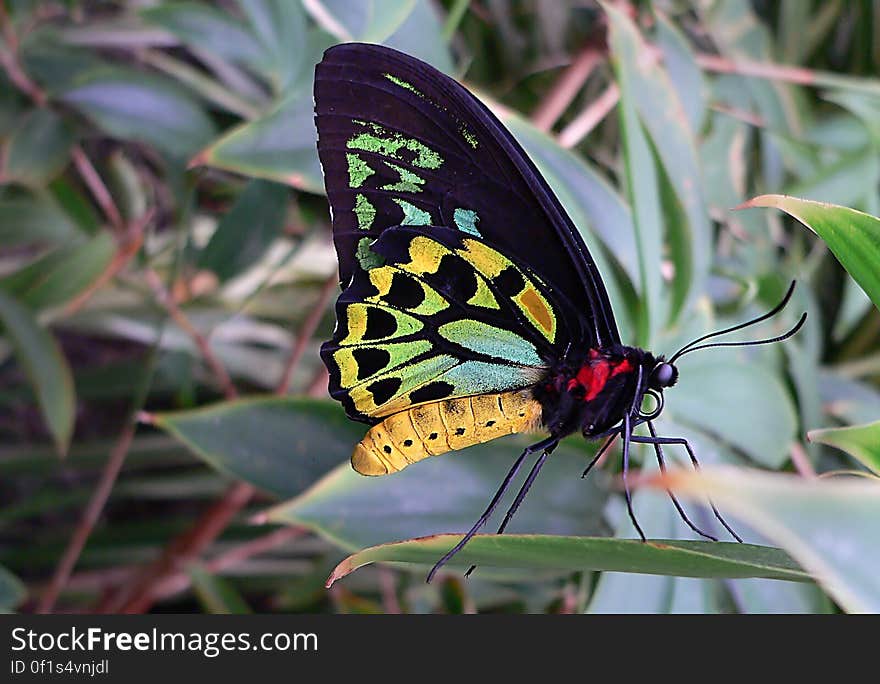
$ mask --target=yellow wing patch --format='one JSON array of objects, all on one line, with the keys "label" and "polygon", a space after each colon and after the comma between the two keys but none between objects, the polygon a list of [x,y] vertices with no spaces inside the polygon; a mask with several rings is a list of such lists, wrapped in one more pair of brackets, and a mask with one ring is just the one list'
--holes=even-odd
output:
[{"label": "yellow wing patch", "polygon": [[556,332],[556,318],[552,307],[531,279],[502,254],[481,242],[471,239],[463,239],[464,249],[455,250],[460,256],[473,265],[475,269],[491,281],[498,279],[510,268],[521,277],[521,281],[513,281],[522,286],[517,292],[509,293],[513,301],[537,330],[551,343],[555,342]]}]

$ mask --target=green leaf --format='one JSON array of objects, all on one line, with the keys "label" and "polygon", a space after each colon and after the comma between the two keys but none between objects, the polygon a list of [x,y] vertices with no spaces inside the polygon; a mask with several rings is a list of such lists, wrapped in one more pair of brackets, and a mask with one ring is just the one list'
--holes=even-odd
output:
[{"label": "green leaf", "polygon": [[[761,146],[761,161],[763,165],[764,185],[774,190],[782,186],[784,170],[783,161],[795,174],[802,168],[791,153],[791,145],[769,131],[785,132],[789,138],[799,139],[804,128],[802,112],[804,108],[797,105],[797,86],[780,81],[738,75],[732,78],[742,86],[744,94],[733,106],[739,109],[754,107],[770,130],[757,130]],[[711,5],[701,6],[697,11],[705,17],[702,24],[708,31],[723,56],[733,59],[754,62],[773,62],[776,52],[767,26],[756,14],[751,4],[733,0],[719,0]]]},{"label": "green leaf", "polygon": [[[373,478],[357,475],[347,462],[338,467],[300,496],[271,510],[268,517],[275,521],[308,527],[348,551],[382,542],[444,532],[465,532],[482,512],[508,471],[514,457],[531,441],[520,436],[501,439],[421,462],[393,475]],[[511,531],[562,534],[600,535],[607,531],[602,512],[607,493],[600,485],[602,477],[578,478],[589,453],[570,443],[563,443],[548,460],[510,527]],[[346,444],[346,458],[356,442]],[[358,429],[359,440],[364,429]]]},{"label": "green leaf", "polygon": [[49,109],[36,109],[23,117],[7,142],[4,173],[6,178],[28,186],[41,187],[46,184],[60,172],[67,163],[74,138],[72,131],[63,119]]},{"label": "green leaf", "polygon": [[45,243],[64,243],[79,237],[79,232],[76,225],[50,196],[35,196],[33,197],[17,197],[13,199],[0,199],[0,246],[8,248]]},{"label": "green leaf", "polygon": [[28,35],[22,45],[22,59],[26,73],[37,82],[52,96],[76,85],[77,81],[88,74],[108,68],[111,64],[94,50],[65,45],[59,35],[50,30],[42,30]]},{"label": "green leaf", "polygon": [[823,99],[833,102],[846,109],[859,119],[865,127],[874,145],[880,144],[880,106],[880,92],[871,95],[841,90],[833,90],[823,94]]},{"label": "green leaf", "polygon": [[264,53],[262,70],[272,81],[275,93],[282,93],[290,90],[304,72],[308,60],[303,58],[309,53],[306,49],[307,39],[306,18],[302,3],[285,0],[238,0]]},{"label": "green leaf", "polygon": [[[668,226],[675,268],[669,315],[671,321],[676,319],[691,293],[701,290],[709,269],[711,233],[694,137],[687,115],[665,70],[651,60],[647,46],[632,21],[613,7],[605,6],[610,22],[610,42],[616,75],[621,91],[624,144],[627,151],[627,175],[642,239],[643,258],[659,265],[660,243],[663,234],[661,226],[655,226],[649,213],[656,205],[656,180],[652,183],[653,173],[648,172],[649,156],[639,138],[644,136],[637,128],[639,121],[647,132],[661,168],[674,191],[684,221],[671,222]],[[643,295],[645,305],[657,312],[657,298],[649,289]]]},{"label": "green leaf", "polygon": [[659,325],[661,276],[659,255],[662,251],[662,230],[658,178],[653,156],[644,131],[638,117],[633,90],[636,86],[627,63],[637,58],[633,52],[636,48],[633,40],[626,40],[634,30],[616,9],[605,7],[611,21],[610,43],[614,57],[615,72],[620,92],[620,112],[626,185],[632,206],[641,285],[640,298],[636,321],[636,345],[649,346]]},{"label": "green leaf", "polygon": [[880,518],[880,481],[859,478],[805,479],[794,475],[771,473],[728,467],[704,469],[701,474],[682,470],[671,472],[665,480],[656,480],[655,487],[669,486],[677,493],[702,502],[707,496],[722,510],[740,519],[791,554],[847,612],[880,612],[880,576],[875,570],[880,564],[880,541],[877,534],[877,522]]},{"label": "green leaf", "polygon": [[154,146],[175,159],[187,158],[206,144],[215,135],[214,125],[200,104],[185,90],[166,78],[119,67],[113,67],[89,73],[59,96],[64,102],[75,107],[92,120],[109,135],[123,139],[140,141]]},{"label": "green leaf", "polygon": [[62,304],[72,299],[85,290],[103,273],[112,260],[115,252],[115,240],[109,232],[104,231],[86,240],[81,240],[61,247],[38,259],[10,275],[0,279],[0,288],[30,308],[37,310]]},{"label": "green leaf", "polygon": [[[610,571],[686,577],[723,578],[764,577],[808,582],[809,577],[795,562],[779,549],[748,544],[670,540],[652,540],[646,543],[638,540],[540,535],[477,535],[456,555],[447,567],[466,568],[472,564],[489,567],[515,567],[533,569],[581,571]],[[360,567],[373,562],[400,562],[431,566],[461,538],[457,535],[440,535],[390,544],[377,545],[354,554],[338,565],[327,581],[328,586]]]},{"label": "green leaf", "polygon": [[254,264],[272,243],[283,231],[286,214],[288,191],[285,186],[267,181],[258,180],[249,182],[231,209],[222,217],[216,230],[198,260],[199,267],[213,271],[221,281],[227,280]]},{"label": "green leaf", "polygon": [[75,414],[75,401],[72,377],[69,366],[54,338],[38,324],[28,309],[4,292],[0,291],[0,320],[3,330],[28,378],[35,393],[45,422],[54,439],[58,451],[62,456],[66,453],[73,430]]},{"label": "green leaf", "polygon": [[692,135],[701,131],[706,112],[705,86],[702,74],[697,64],[692,50],[686,38],[675,24],[662,13],[657,13],[657,24],[656,41],[663,54],[663,62],[669,75],[670,80],[683,107]]},{"label": "green leaf", "polygon": [[203,164],[246,175],[284,183],[305,191],[322,194],[324,190],[323,178],[316,148],[317,133],[314,124],[313,102],[310,95],[299,93],[288,97],[265,117],[241,125],[233,129],[201,152],[190,162],[190,166]]},{"label": "green leaf", "polygon": [[199,564],[191,564],[188,569],[188,573],[192,582],[194,591],[200,603],[208,614],[250,614],[252,611],[240,593],[236,591],[232,584],[226,580],[210,572]]},{"label": "green leaf", "polygon": [[193,2],[170,2],[143,9],[140,14],[147,22],[160,26],[176,36],[186,44],[211,53],[232,62],[253,66],[262,65],[266,57],[264,49],[249,28],[233,15],[205,4]]},{"label": "green leaf", "polygon": [[[740,449],[756,462],[769,468],[780,468],[787,460],[789,447],[795,436],[797,418],[787,391],[776,376],[754,363],[741,363],[717,358],[720,354],[715,357],[693,357],[682,363],[681,375],[677,385],[665,394],[668,414],[683,424],[695,426]],[[769,430],[762,426],[773,426]]]},{"label": "green leaf", "polygon": [[783,195],[761,195],[750,200],[737,208],[775,207],[786,212],[808,227],[822,238],[846,270],[861,286],[876,306],[880,307],[880,270],[877,266],[880,261],[880,219],[846,207],[805,200]]},{"label": "green leaf", "polygon": [[19,579],[3,566],[0,566],[0,612],[6,612],[11,611],[21,604],[25,599],[27,595],[27,590],[25,586]]},{"label": "green leaf", "polygon": [[52,198],[60,208],[66,220],[71,220],[85,235],[95,235],[99,231],[101,220],[93,204],[86,198],[82,192],[63,176],[54,179],[49,188]]},{"label": "green leaf", "polygon": [[335,402],[304,399],[266,397],[221,403],[190,411],[158,414],[153,417],[156,425],[177,438],[213,467],[282,497],[291,497],[300,493],[342,462],[350,458],[354,445],[363,437],[364,427],[347,419]]},{"label": "green leaf", "polygon": [[855,458],[876,474],[880,476],[880,421],[872,423],[839,428],[833,428],[808,431],[807,438],[812,442],[816,442],[832,446],[846,452]]},{"label": "green leaf", "polygon": [[0,139],[6,139],[19,123],[22,115],[27,109],[24,98],[11,83],[5,73],[0,73]]}]

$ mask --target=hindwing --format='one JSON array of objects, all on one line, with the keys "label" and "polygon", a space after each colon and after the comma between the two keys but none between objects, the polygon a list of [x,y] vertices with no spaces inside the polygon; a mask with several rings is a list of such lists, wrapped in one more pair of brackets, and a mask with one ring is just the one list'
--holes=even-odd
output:
[{"label": "hindwing", "polygon": [[568,304],[550,291],[537,275],[477,236],[441,226],[401,226],[386,229],[369,248],[378,261],[371,269],[357,269],[336,304],[337,327],[331,340],[322,346],[321,355],[331,374],[330,393],[344,404],[351,418],[370,422],[422,403],[530,387],[540,378],[555,357],[557,347],[570,343]]}]

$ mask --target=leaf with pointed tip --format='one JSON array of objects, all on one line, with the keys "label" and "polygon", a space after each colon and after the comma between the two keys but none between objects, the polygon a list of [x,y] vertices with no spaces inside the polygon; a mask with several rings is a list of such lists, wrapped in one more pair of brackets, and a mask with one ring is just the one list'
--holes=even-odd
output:
[{"label": "leaf with pointed tip", "polygon": [[118,67],[109,67],[94,71],[79,78],[75,85],[62,93],[59,99],[81,111],[109,135],[122,139],[138,140],[154,146],[176,159],[186,158],[208,142],[214,135],[215,127],[200,103],[190,93],[167,78]]},{"label": "leaf with pointed tip", "polygon": [[13,296],[23,304],[35,310],[59,305],[65,303],[84,291],[102,275],[113,258],[116,243],[109,231],[103,231],[86,240],[75,240],[43,256],[13,273],[0,279],[0,288]]},{"label": "leaf with pointed tip", "polygon": [[232,208],[222,217],[209,242],[199,256],[198,266],[214,272],[222,282],[237,275],[254,264],[280,235],[284,227],[289,191],[285,186],[264,180],[252,180],[241,192]]},{"label": "leaf with pointed tip", "polygon": [[75,414],[75,401],[72,374],[65,358],[53,336],[39,325],[27,308],[0,289],[0,327],[13,348],[16,357],[24,370],[37,397],[43,417],[56,445],[58,452],[63,455],[67,452],[73,429]]},{"label": "leaf with pointed tip", "polygon": [[835,447],[846,452],[855,458],[876,474],[880,476],[880,421],[871,423],[846,427],[824,429],[811,431],[806,435],[810,441],[824,444]]},{"label": "leaf with pointed tip", "polygon": [[823,239],[846,270],[868,294],[875,306],[880,308],[880,219],[847,207],[806,200],[790,196],[769,194],[755,197],[736,208],[774,207],[786,212],[808,227]]},{"label": "leaf with pointed tip", "polygon": [[299,494],[340,463],[349,459],[354,446],[363,434],[363,427],[347,419],[335,402],[287,397],[263,397],[221,403],[195,410],[156,414],[152,418],[156,425],[180,440],[211,465],[281,497],[290,497]]},{"label": "leaf with pointed tip", "polygon": [[288,97],[265,116],[234,128],[202,151],[190,162],[190,166],[206,165],[250,176],[284,183],[305,191],[322,194],[324,190],[323,178],[316,148],[317,135],[314,124],[313,102],[309,94],[299,93]]},{"label": "leaf with pointed tip", "polygon": [[[646,543],[627,539],[538,535],[477,535],[457,554],[447,567],[465,568],[473,564],[487,567],[543,569],[578,571],[614,571],[685,577],[762,577],[802,581],[808,581],[809,577],[795,562],[779,549],[748,544],[670,540],[651,540]],[[413,563],[429,567],[460,540],[459,535],[438,535],[368,548],[350,556],[337,566],[328,580],[328,586],[360,567],[373,562]]]}]

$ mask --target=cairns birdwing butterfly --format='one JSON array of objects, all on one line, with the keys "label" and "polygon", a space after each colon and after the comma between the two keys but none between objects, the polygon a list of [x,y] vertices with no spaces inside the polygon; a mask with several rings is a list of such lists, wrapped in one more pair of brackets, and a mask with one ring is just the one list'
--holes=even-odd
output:
[{"label": "cairns birdwing butterfly", "polygon": [[[337,329],[320,351],[330,375],[330,394],[343,404],[349,417],[372,426],[352,454],[352,466],[360,474],[378,476],[396,472],[417,461],[514,433],[541,430],[549,435],[523,450],[484,512],[464,537],[432,568],[428,581],[487,521],[530,454],[538,456],[497,532],[502,533],[559,440],[579,430],[587,439],[606,439],[584,476],[618,435],[622,442],[624,487],[629,514],[640,537],[645,538],[633,511],[627,479],[631,443],[652,444],[661,468],[665,468],[662,446],[682,445],[696,468],[697,460],[686,439],[658,437],[652,422],[662,411],[664,390],[674,385],[679,374],[675,363],[682,355],[706,347],[770,343],[794,335],[805,319],[780,337],[750,342],[708,343],[709,338],[744,328],[774,315],[789,301],[794,283],[776,308],[752,321],[699,338],[668,358],[622,344],[603,281],[578,230],[527,154],[486,106],[454,80],[421,61],[388,47],[348,42],[328,49],[316,69],[314,90],[319,154],[329,201],[342,290],[336,305]],[[670,492],[680,516],[696,533],[715,539],[695,526]],[[642,412],[645,394],[655,399],[653,411]],[[632,433],[645,423],[650,437]],[[716,518],[739,540],[714,507]]]}]

